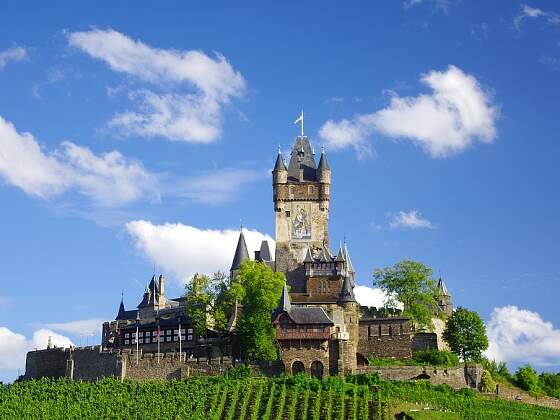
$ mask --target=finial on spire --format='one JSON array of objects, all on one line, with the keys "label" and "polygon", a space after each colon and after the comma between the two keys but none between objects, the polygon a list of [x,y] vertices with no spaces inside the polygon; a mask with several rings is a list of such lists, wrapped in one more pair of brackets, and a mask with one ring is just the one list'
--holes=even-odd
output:
[{"label": "finial on spire", "polygon": [[123,302],[124,298],[124,289],[121,289],[121,302]]},{"label": "finial on spire", "polygon": [[324,154],[325,152],[325,148],[323,144],[321,153]]},{"label": "finial on spire", "polygon": [[303,138],[304,134],[304,112],[302,108],[301,114],[298,119],[293,123],[296,124],[300,122],[301,122],[301,135]]},{"label": "finial on spire", "polygon": [[281,147],[279,143],[278,148],[278,154],[281,154]]},{"label": "finial on spire", "polygon": [[243,223],[241,218],[240,220],[240,231],[242,234],[243,230]]}]

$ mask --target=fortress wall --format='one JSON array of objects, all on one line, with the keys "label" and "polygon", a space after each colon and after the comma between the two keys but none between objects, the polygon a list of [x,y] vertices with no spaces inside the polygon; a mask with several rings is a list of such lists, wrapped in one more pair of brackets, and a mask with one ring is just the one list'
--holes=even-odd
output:
[{"label": "fortress wall", "polygon": [[66,376],[66,362],[68,355],[68,349],[58,348],[51,349],[31,351],[27,353],[26,360],[26,366],[25,379],[38,379],[44,377],[57,378]]},{"label": "fortress wall", "polygon": [[93,348],[79,349],[72,350],[71,357],[68,361],[67,377],[75,380],[94,381],[103,377],[111,376],[121,378],[122,372],[121,355],[117,352],[101,352],[99,346]]},{"label": "fortress wall", "polygon": [[448,368],[444,368],[428,366],[424,367],[420,366],[390,366],[384,367],[368,366],[358,368],[358,373],[379,373],[384,380],[396,380],[403,381],[425,379],[436,385],[442,384],[446,384],[456,389],[468,387],[477,388],[479,384],[482,373],[482,366],[477,364],[472,367],[459,366]]},{"label": "fortress wall", "polygon": [[413,335],[412,340],[412,344],[411,342],[413,352],[425,350],[438,350],[438,337],[436,333],[418,332]]}]

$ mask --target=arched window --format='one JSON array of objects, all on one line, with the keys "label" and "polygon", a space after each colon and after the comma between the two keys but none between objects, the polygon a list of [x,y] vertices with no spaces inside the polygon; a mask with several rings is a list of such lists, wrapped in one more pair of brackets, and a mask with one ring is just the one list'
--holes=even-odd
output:
[{"label": "arched window", "polygon": [[393,331],[392,326],[389,326],[389,336],[393,336]]},{"label": "arched window", "polygon": [[401,323],[400,325],[400,335],[403,335],[404,333],[403,325]]},{"label": "arched window", "polygon": [[311,375],[319,379],[323,377],[323,366],[322,362],[318,361],[314,361],[311,365]]},{"label": "arched window", "polygon": [[292,364],[292,374],[295,375],[299,373],[305,372],[305,366],[303,366],[303,363],[298,360],[297,360],[293,363]]},{"label": "arched window", "polygon": [[382,328],[380,324],[378,327],[378,336],[381,337],[382,333]]}]

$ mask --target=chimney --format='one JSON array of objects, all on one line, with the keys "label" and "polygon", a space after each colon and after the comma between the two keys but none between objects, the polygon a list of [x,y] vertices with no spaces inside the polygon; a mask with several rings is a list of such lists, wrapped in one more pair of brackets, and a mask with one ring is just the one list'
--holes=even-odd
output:
[{"label": "chimney", "polygon": [[159,298],[159,306],[163,306],[165,302],[165,279],[163,275],[161,274],[160,273],[159,280],[159,293],[160,291]]}]

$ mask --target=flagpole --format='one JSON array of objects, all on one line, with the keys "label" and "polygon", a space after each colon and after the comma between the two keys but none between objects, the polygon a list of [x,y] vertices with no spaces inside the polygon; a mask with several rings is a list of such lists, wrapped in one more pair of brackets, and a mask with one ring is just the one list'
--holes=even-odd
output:
[{"label": "flagpole", "polygon": [[139,317],[137,313],[136,324],[136,363],[138,366],[139,362]]},{"label": "flagpole", "polygon": [[182,340],[181,335],[182,337],[181,328],[181,322],[179,321],[179,353],[180,363],[182,360]]},{"label": "flagpole", "polygon": [[160,324],[159,313],[159,309],[158,307],[157,314],[157,347],[158,359],[157,357],[158,365],[160,362]]}]

